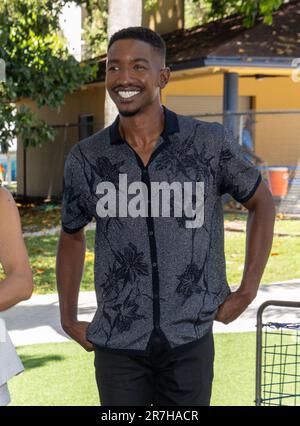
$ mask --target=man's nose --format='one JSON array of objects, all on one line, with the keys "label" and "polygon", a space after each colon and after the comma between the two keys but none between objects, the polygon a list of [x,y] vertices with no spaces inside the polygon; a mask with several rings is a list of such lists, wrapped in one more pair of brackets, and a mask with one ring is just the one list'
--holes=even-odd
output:
[{"label": "man's nose", "polygon": [[123,86],[125,86],[129,84],[132,80],[132,75],[130,70],[126,68],[123,69],[122,68],[118,74],[118,83]]}]

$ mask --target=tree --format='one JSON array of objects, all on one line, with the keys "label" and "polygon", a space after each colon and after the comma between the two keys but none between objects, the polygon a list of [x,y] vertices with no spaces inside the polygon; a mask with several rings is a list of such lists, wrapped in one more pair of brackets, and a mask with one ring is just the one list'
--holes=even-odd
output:
[{"label": "tree", "polygon": [[59,31],[59,15],[63,7],[69,0],[3,0],[0,4],[0,57],[6,62],[6,82],[0,83],[0,144],[3,152],[7,151],[11,141],[16,137],[21,137],[25,147],[40,145],[45,141],[53,139],[55,135],[53,128],[46,124],[32,111],[21,102],[25,97],[35,101],[39,108],[46,105],[53,109],[58,109],[63,102],[65,94],[73,91],[94,76],[97,67],[92,63],[78,63],[73,56],[68,54],[65,41]]},{"label": "tree", "polygon": [[221,19],[236,14],[240,15],[244,17],[244,24],[246,27],[250,27],[254,25],[259,17],[262,16],[265,23],[272,24],[272,13],[280,7],[284,2],[284,0],[185,0],[187,27],[197,25],[217,19]]},{"label": "tree", "polygon": [[[108,19],[107,27],[108,39],[110,38],[112,34],[121,29],[126,27],[133,26],[140,26],[142,22],[142,0],[131,0],[131,6],[129,9],[127,0],[109,0]],[[105,125],[109,125],[115,118],[117,114],[117,111],[115,106],[106,92],[105,105]]]},{"label": "tree", "polygon": [[83,24],[83,42],[84,40],[83,57],[89,59],[97,57],[102,54],[106,53],[107,43],[107,29],[108,7],[108,0],[83,0],[78,2],[85,8],[86,14]]},{"label": "tree", "polygon": [[[59,15],[64,5],[72,0],[1,0],[0,5],[0,58],[6,62],[7,82],[0,82],[0,145],[4,153],[8,148],[11,140],[17,136],[21,137],[25,147],[40,145],[45,141],[54,138],[54,130],[22,103],[22,99],[28,98],[36,102],[39,108],[45,105],[56,110],[62,104],[65,95],[91,79],[95,75],[96,65],[90,60],[80,64],[67,52],[65,41],[59,31]],[[85,21],[86,58],[96,57],[106,52],[107,42],[107,35],[122,27],[141,24],[142,0],[131,0],[129,9],[128,1],[122,0],[83,0],[74,0],[77,4],[85,7],[87,14]],[[271,23],[273,13],[285,0],[186,0],[187,16],[194,17],[185,21],[194,25],[220,18],[236,13],[244,16],[245,25],[251,26],[261,14],[267,23]],[[158,0],[144,0],[143,5],[149,9],[158,7]],[[115,110],[110,111],[107,105],[106,123],[110,122],[115,114]]]},{"label": "tree", "polygon": [[[263,16],[265,23],[272,24],[272,13],[276,10],[283,4],[284,0],[189,0],[185,0],[185,27],[188,28],[218,19],[221,19],[231,15],[236,14],[244,16],[244,25],[248,27],[253,25],[259,16]],[[83,5],[87,12],[84,22],[84,32],[83,37],[85,41],[85,49],[84,58],[94,58],[106,53],[107,43],[108,0],[77,0],[77,3]],[[144,8],[152,11],[160,7],[158,0],[143,0],[142,3]],[[132,12],[135,7],[131,7]]]},{"label": "tree", "polygon": [[[106,54],[108,38],[108,25],[109,3],[112,11],[109,18],[110,22],[115,22],[119,19],[118,29],[130,25],[130,22],[135,22],[135,25],[141,25],[142,19],[142,8],[149,10],[155,10],[158,6],[158,0],[130,0],[130,7],[128,7],[128,1],[112,2],[108,0],[76,0],[77,4],[81,5],[85,8],[86,14],[83,25],[83,38],[85,45],[83,55],[85,59],[95,58],[100,56]],[[138,19],[134,18],[135,15]]]}]

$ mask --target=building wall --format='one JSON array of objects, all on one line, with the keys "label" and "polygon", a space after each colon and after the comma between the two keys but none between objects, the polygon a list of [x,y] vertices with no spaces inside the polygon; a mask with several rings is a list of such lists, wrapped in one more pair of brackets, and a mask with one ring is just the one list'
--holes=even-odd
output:
[{"label": "building wall", "polygon": [[[269,165],[286,165],[295,166],[300,160],[300,114],[288,114],[284,115],[277,114],[273,115],[267,115],[257,116],[256,131],[256,146],[258,155],[265,159]],[[278,77],[259,80],[251,79],[241,79],[240,88],[240,92],[251,91],[255,92],[255,108],[257,111],[284,110],[300,110],[300,84],[293,82],[290,77]]]},{"label": "building wall", "polygon": [[[83,90],[79,90],[67,96],[64,104],[59,112],[52,111],[45,107],[39,110],[40,117],[46,119],[49,124],[58,125],[63,125],[63,127],[57,129],[56,137],[54,141],[45,143],[40,147],[28,148],[26,151],[26,157],[27,171],[26,175],[27,195],[35,197],[43,197],[60,196],[62,191],[63,174],[63,170],[65,159],[72,146],[78,141],[78,137],[79,131],[77,126],[79,115],[88,114],[94,115],[94,130],[95,132],[103,128],[104,116],[104,96],[105,90],[103,86],[89,86]],[[24,194],[24,170],[23,166],[24,158],[24,152],[22,143],[19,139],[18,144],[17,158],[18,194],[20,195]],[[32,108],[32,110],[37,111],[36,105],[30,101],[23,102]]]},{"label": "building wall", "polygon": [[[295,166],[300,160],[300,114],[296,114],[278,115],[257,115],[254,131],[254,139],[256,152],[259,156],[267,161],[268,165],[286,165]],[[291,78],[287,76],[285,77],[272,77],[260,79],[256,79],[253,77],[239,77],[239,96],[245,96],[254,98],[254,109],[258,111],[283,110],[300,110],[300,83],[293,82]],[[162,93],[162,100],[168,107],[168,96],[222,96],[223,90],[223,73],[214,75],[198,76],[187,76],[177,78],[175,73],[169,83]]]},{"label": "building wall", "polygon": [[[54,142],[49,142],[40,147],[27,149],[27,195],[41,197],[60,196],[62,191],[62,181],[64,160],[71,147],[78,141],[78,127],[70,127],[58,130],[57,136]],[[300,160],[300,114],[291,114],[287,115],[257,115],[254,130],[254,141],[256,153],[270,165],[286,165],[295,166]],[[251,77],[239,77],[239,97],[251,97],[254,101],[254,107],[256,111],[287,110],[300,109],[300,83],[295,83],[288,77],[282,77],[258,79]],[[51,111],[47,108],[43,108],[38,112],[42,118],[47,118],[47,122],[51,124],[76,124],[80,114],[93,114],[95,118],[95,131],[103,127],[104,117],[104,100],[105,90],[103,85],[89,85],[85,90],[79,90],[68,96],[59,113]],[[162,102],[168,106],[168,96],[223,96],[223,74],[205,75],[186,75],[180,78],[174,73],[168,85],[162,93]],[[19,141],[17,158],[18,194],[23,194],[24,187],[23,170],[23,152],[21,140]],[[26,103],[36,110],[34,104],[28,101]],[[200,111],[203,112],[203,104]]]}]

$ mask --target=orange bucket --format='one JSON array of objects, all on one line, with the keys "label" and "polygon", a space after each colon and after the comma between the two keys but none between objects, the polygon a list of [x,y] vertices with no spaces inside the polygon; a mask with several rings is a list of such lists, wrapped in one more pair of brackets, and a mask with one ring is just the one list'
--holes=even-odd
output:
[{"label": "orange bucket", "polygon": [[289,176],[287,167],[269,167],[268,170],[269,175],[270,189],[272,193],[273,196],[278,197],[283,197],[287,194],[288,190],[288,178]]}]

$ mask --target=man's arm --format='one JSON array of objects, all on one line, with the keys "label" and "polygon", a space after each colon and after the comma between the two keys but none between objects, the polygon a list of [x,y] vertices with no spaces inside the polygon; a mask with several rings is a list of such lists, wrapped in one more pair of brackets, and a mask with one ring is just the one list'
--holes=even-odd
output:
[{"label": "man's arm", "polygon": [[228,324],[240,316],[257,295],[258,288],[269,256],[272,245],[275,216],[275,211],[274,204],[271,193],[263,181],[262,181],[258,187],[253,197],[243,204],[249,211],[247,223],[246,250],[245,263],[243,276],[241,284],[237,291],[231,293],[225,301],[219,308],[216,318],[216,320]]},{"label": "man's arm", "polygon": [[77,316],[79,290],[83,272],[85,256],[86,245],[84,229],[82,229],[76,233],[68,234],[62,230],[58,246],[56,266],[57,286],[59,298],[61,321],[62,326],[65,332],[76,341],[85,349],[88,351],[93,351],[93,345],[86,340],[86,332],[89,322],[78,321]]},{"label": "man's arm", "polygon": [[0,311],[6,310],[21,301],[29,299],[33,290],[33,283],[32,274],[29,263],[25,244],[23,239],[19,215],[17,207],[11,194],[6,189],[0,188],[0,261],[4,269],[5,277],[0,283]]}]

